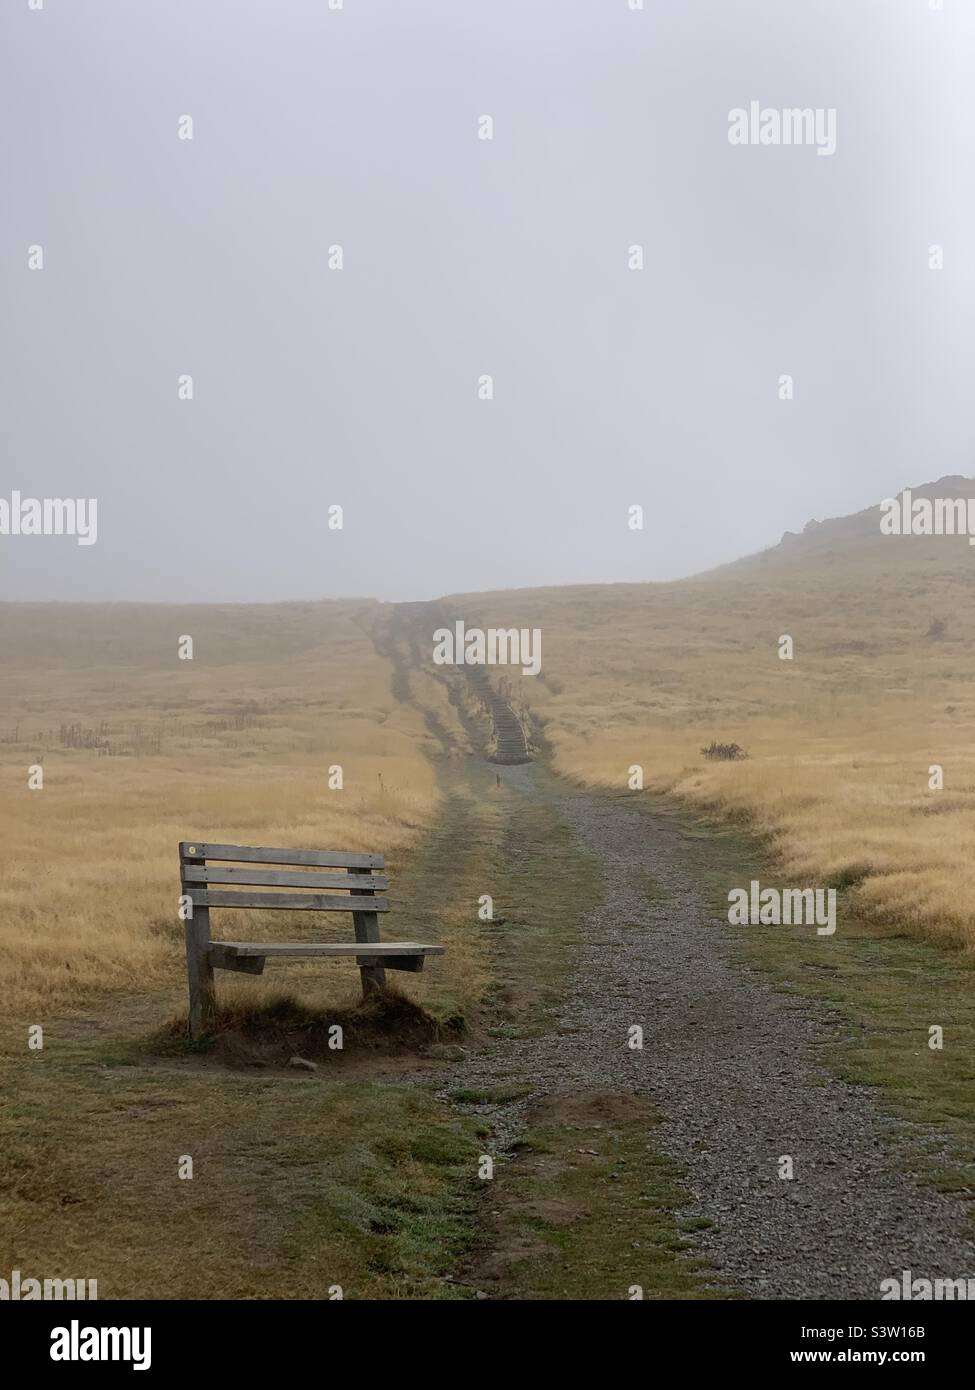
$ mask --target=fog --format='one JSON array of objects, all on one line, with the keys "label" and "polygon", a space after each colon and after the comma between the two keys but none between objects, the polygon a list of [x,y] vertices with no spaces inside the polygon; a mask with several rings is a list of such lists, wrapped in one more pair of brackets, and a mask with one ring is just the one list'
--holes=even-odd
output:
[{"label": "fog", "polygon": [[[244,601],[367,595],[396,600],[500,587],[678,578],[766,546],[809,520],[859,510],[906,485],[973,470],[975,4],[921,0],[645,0],[433,0],[202,0],[11,0],[0,17],[4,209],[1,232],[3,497],[97,499],[97,543],[69,535],[0,535],[0,598]],[[731,143],[729,114],[752,107],[834,112],[835,145]],[[630,527],[631,506],[643,507],[643,530]]]}]

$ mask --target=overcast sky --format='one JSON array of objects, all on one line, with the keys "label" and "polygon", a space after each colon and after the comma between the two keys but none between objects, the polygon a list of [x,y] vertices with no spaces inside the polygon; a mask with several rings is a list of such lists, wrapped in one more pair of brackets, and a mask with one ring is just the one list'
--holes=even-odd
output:
[{"label": "overcast sky", "polygon": [[[585,0],[343,0],[118,0],[4,0],[0,12],[0,279],[2,496],[98,498],[98,538],[0,536],[0,598],[265,600],[365,595],[397,600],[511,586],[675,578],[759,549],[810,519],[858,510],[906,484],[974,470],[975,296],[975,0],[796,0]],[[730,145],[729,112],[755,101],[766,107],[836,108],[836,148]],[[645,507],[644,530],[628,529],[630,505]],[[193,375],[193,401],[177,398],[180,375]],[[344,529],[328,529],[328,507],[344,507]],[[944,246],[944,270],[928,269],[931,245]],[[494,400],[477,398],[481,375],[493,376]],[[644,247],[644,270],[627,268],[632,245]],[[28,269],[28,247],[43,247],[43,270]],[[781,375],[794,377],[794,400],[779,400]],[[494,139],[478,139],[482,116],[493,118]],[[343,247],[343,269],[328,269],[333,245]],[[185,115],[192,116],[193,140],[177,138]]]}]

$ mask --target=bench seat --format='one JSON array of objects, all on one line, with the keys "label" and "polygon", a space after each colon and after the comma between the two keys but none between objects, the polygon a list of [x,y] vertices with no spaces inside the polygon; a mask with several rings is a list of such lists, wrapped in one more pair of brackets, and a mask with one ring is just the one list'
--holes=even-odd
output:
[{"label": "bench seat", "polygon": [[218,948],[223,952],[235,956],[274,956],[363,955],[371,957],[384,956],[435,955],[444,954],[444,946],[405,942],[381,942],[370,944],[367,949],[360,943],[283,942],[279,943],[239,942],[220,942],[212,942],[211,951]]},{"label": "bench seat", "polygon": [[408,942],[371,942],[367,948],[359,943],[284,942],[266,943],[249,942],[211,942],[207,954],[212,968],[229,970],[250,974],[263,974],[266,958],[336,957],[343,958],[354,957],[359,967],[374,967],[381,962],[386,968],[415,973],[422,972],[426,956],[444,954],[443,946]]},{"label": "bench seat", "polygon": [[[378,920],[391,907],[387,898],[376,896],[390,887],[381,853],[244,846],[193,840],[179,843],[181,890],[180,911],[186,926],[187,970],[190,1002],[189,1035],[197,1038],[212,1024],[216,1009],[213,974],[216,969],[261,975],[268,959],[309,958],[350,958],[360,970],[364,994],[384,987],[386,969],[420,972],[427,956],[443,955],[445,947],[408,941],[381,942]],[[295,942],[213,941],[210,932],[210,909],[275,909],[289,911],[340,912],[352,915],[354,942]]]}]

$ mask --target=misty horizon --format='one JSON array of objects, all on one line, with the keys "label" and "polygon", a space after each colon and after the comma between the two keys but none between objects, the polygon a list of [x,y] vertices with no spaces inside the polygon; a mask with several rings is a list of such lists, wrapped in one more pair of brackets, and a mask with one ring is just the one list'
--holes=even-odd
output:
[{"label": "misty horizon", "polygon": [[[292,3],[269,24],[258,0],[235,7],[233,24],[187,0],[140,11],[110,0],[100,6],[4,13],[6,72],[8,214],[0,231],[0,272],[8,308],[4,353],[6,464],[0,495],[98,499],[98,543],[0,536],[0,597],[7,600],[271,601],[368,596],[394,601],[503,588],[673,581],[766,549],[813,518],[849,515],[906,484],[969,471],[975,440],[968,384],[975,368],[970,241],[975,188],[958,174],[953,148],[974,117],[975,12],[829,2],[787,14],[769,0],[642,9],[505,1],[480,12],[434,0],[416,6]],[[643,507],[643,531],[628,529],[628,508]]]},{"label": "misty horizon", "polygon": [[[219,599],[202,596],[189,600],[165,599],[131,596],[123,599],[115,596],[80,600],[63,597],[27,598],[18,601],[48,603],[126,603],[142,605],[186,606],[187,602],[209,605],[258,605],[263,603],[302,604],[322,602],[375,601],[382,603],[423,602],[480,593],[512,593],[522,590],[610,586],[618,584],[667,584],[700,577],[737,560],[749,559],[775,549],[788,537],[799,537],[809,526],[826,524],[843,518],[825,516],[809,518],[795,529],[787,528],[778,538],[747,554],[727,556],[693,573],[668,575],[652,579],[577,579],[530,585],[503,583],[489,583],[479,590],[456,590],[391,596],[378,593],[309,594],[286,595],[272,599],[249,597]],[[893,498],[935,486],[946,479],[926,480],[891,490],[886,497]],[[854,514],[880,508],[884,498],[855,509]],[[73,536],[43,537],[63,545],[75,544]],[[953,475],[953,479],[975,482],[972,475]],[[0,499],[1,507],[6,499]],[[8,601],[5,595],[0,601]]]}]

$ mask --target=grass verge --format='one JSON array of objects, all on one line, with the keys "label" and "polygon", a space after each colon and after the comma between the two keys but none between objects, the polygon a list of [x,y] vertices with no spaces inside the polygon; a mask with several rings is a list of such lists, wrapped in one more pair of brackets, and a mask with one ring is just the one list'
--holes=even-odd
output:
[{"label": "grass verge", "polygon": [[[832,937],[819,937],[813,928],[782,926],[733,927],[727,924],[728,891],[758,878],[763,887],[797,886],[794,879],[787,884],[770,868],[771,848],[746,832],[696,823],[681,843],[693,863],[708,907],[742,959],[769,972],[781,990],[826,1000],[836,1011],[842,1027],[825,1060],[838,1077],[877,1088],[887,1111],[906,1123],[933,1127],[916,1147],[916,1174],[921,1181],[975,1199],[975,974],[970,955],[914,936],[900,925],[890,926],[857,915],[851,892],[841,889],[838,895],[837,930]],[[654,797],[639,802],[648,816],[663,816],[670,826],[687,822],[687,811]],[[929,1047],[932,1027],[943,1030],[943,1047]]]},{"label": "grass verge", "polygon": [[654,1115],[649,1103],[632,1095],[579,1094],[552,1096],[530,1114],[524,1139],[484,1196],[485,1243],[466,1267],[464,1278],[490,1297],[533,1300],[700,1299],[730,1296],[711,1283],[706,1263],[689,1252],[678,1213],[685,1200],[675,1166],[655,1150],[652,1141]]},{"label": "grass verge", "polygon": [[325,1083],[311,1074],[269,1076],[118,1062],[129,1041],[109,1038],[80,1044],[51,1040],[42,1052],[8,1065],[5,1090],[21,1099],[0,1109],[0,1144],[6,1156],[0,1183],[0,1267],[49,1276],[96,1278],[100,1298],[329,1298],[337,1285],[348,1299],[453,1299],[465,1293],[445,1278],[471,1245],[479,1125],[435,1100],[427,1089],[362,1080]]}]

